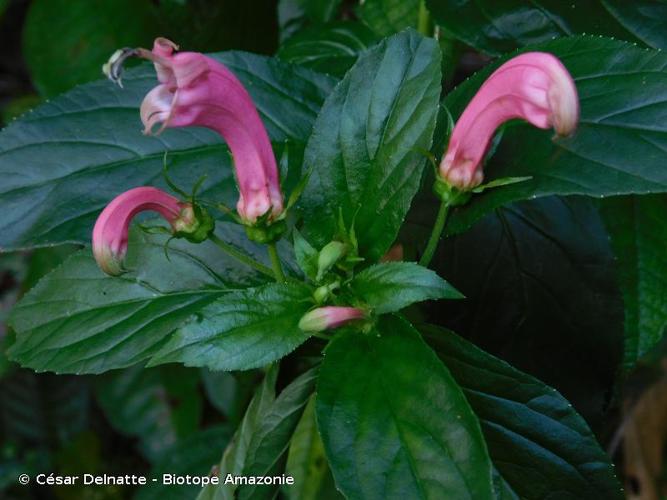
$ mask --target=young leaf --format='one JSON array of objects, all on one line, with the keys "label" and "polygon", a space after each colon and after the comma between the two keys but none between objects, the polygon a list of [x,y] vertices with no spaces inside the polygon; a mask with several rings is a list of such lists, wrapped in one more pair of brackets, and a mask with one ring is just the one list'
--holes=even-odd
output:
[{"label": "young leaf", "polygon": [[[488,179],[531,176],[531,180],[496,188],[474,196],[469,204],[454,212],[448,223],[448,232],[457,232],[467,228],[482,215],[508,202],[556,194],[580,194],[599,197],[623,194],[667,192],[667,122],[658,118],[662,116],[667,95],[667,53],[644,49],[629,43],[598,37],[576,36],[531,46],[530,50],[548,51],[559,57],[573,77],[580,97],[581,115],[578,130],[570,137],[553,140],[553,131],[540,130],[523,122],[506,127],[498,149],[483,168]],[[461,85],[446,97],[445,104],[457,118],[484,80],[508,56],[502,58]]]},{"label": "young leaf", "polygon": [[492,499],[491,465],[478,422],[461,391],[445,367],[408,322],[393,316],[382,316],[375,330],[367,334],[351,331],[341,333],[332,340],[325,353],[318,382],[316,408],[318,425],[338,488],[349,498],[383,499],[388,498],[422,499],[431,498]]},{"label": "young leaf", "polygon": [[556,493],[563,498],[593,498],[618,499],[623,497],[621,488],[614,474],[613,465],[584,420],[556,390],[479,349],[472,344],[444,329],[428,326],[419,329],[427,333],[427,341],[432,345],[464,392],[467,399],[480,420],[491,456],[496,467],[511,490],[520,498],[545,498]]},{"label": "young leaf", "polygon": [[[0,246],[3,250],[68,242],[88,242],[96,216],[112,198],[127,189],[148,184],[165,185],[161,179],[162,161],[165,150],[169,150],[170,174],[174,182],[187,191],[202,174],[209,174],[200,196],[202,200],[213,199],[232,206],[238,197],[228,149],[216,133],[202,128],[190,128],[166,131],[158,137],[143,136],[138,108],[144,96],[157,82],[153,65],[143,65],[124,74],[124,90],[107,81],[99,81],[81,86],[26,115],[0,132],[0,176],[3,180],[0,190],[0,209],[3,215],[0,225]],[[335,79],[273,59],[246,53],[229,52],[212,55],[229,67],[248,88],[273,141],[306,142],[320,106],[333,87]]]},{"label": "young leaf", "polygon": [[272,283],[261,287],[231,292],[221,296],[198,313],[196,317],[177,330],[159,352],[151,356],[150,365],[173,362],[183,363],[187,366],[207,367],[213,370],[244,370],[260,367],[284,357],[310,337],[298,327],[299,320],[313,304],[310,289],[302,284],[280,284]]},{"label": "young leaf", "polygon": [[228,474],[235,476],[259,476],[280,474],[284,466],[289,443],[306,404],[314,388],[316,370],[311,370],[300,376],[284,389],[276,399],[275,392],[275,383],[279,367],[275,364],[270,367],[264,380],[249,405],[243,420],[223,455],[219,468],[220,485],[209,486],[200,493],[197,500],[264,498],[273,498],[277,492],[279,485],[268,486],[224,484]]},{"label": "young leaf", "polygon": [[611,236],[612,245],[618,260],[619,278],[625,306],[625,346],[624,365],[627,370],[631,369],[639,358],[646,354],[656,344],[660,341],[667,331],[667,310],[663,304],[667,295],[667,261],[664,256],[667,245],[667,197],[663,195],[614,198],[604,202],[601,211]]},{"label": "young leaf", "polygon": [[[126,267],[132,271],[118,278],[106,276],[98,267],[89,249],[81,250],[44,278],[15,307],[9,320],[16,331],[16,341],[9,351],[9,356],[23,365],[38,370],[81,373],[99,373],[112,369],[130,366],[147,359],[161,347],[172,332],[191,315],[233,288],[261,284],[266,279],[250,268],[241,266],[209,241],[196,246],[181,240],[171,241],[169,252],[170,260],[164,254],[164,237],[132,231]],[[228,242],[246,244],[248,251],[258,251],[249,245],[241,227],[231,224],[218,223],[217,236]]]},{"label": "young leaf", "polygon": [[412,262],[392,262],[377,264],[366,269],[355,276],[349,285],[353,294],[362,300],[378,314],[398,311],[413,303],[427,300],[442,299],[456,299],[464,297],[458,291],[433,271]]},{"label": "young leaf", "polygon": [[417,149],[429,149],[435,124],[440,90],[440,53],[435,40],[423,38],[413,31],[409,30],[387,39],[363,54],[326,101],[316,122],[305,152],[305,164],[314,166],[313,174],[300,202],[304,212],[303,234],[319,249],[330,241],[336,232],[337,218],[340,210],[347,228],[353,223],[359,243],[360,255],[372,261],[378,260],[392,244],[419,185],[425,160]]}]

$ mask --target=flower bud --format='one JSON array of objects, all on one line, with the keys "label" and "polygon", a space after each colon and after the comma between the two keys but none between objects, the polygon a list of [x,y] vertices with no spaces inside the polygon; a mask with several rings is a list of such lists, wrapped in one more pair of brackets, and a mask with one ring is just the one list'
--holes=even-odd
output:
[{"label": "flower bud", "polygon": [[366,313],[362,309],[351,307],[326,306],[312,310],[304,315],[299,322],[299,327],[302,331],[309,332],[318,332],[339,327],[354,320],[359,320],[366,317]]},{"label": "flower bud", "polygon": [[342,258],[347,254],[348,246],[344,243],[337,241],[332,241],[323,247],[318,256],[318,270],[316,280],[320,281],[327,272]]},{"label": "flower bud", "polygon": [[501,66],[487,79],[462,113],[454,128],[445,154],[439,168],[439,175],[450,186],[466,191],[478,186],[483,180],[482,163],[490,145],[496,129],[505,122],[512,119],[523,119],[541,129],[554,128],[558,136],[567,136],[575,131],[579,114],[579,102],[574,81],[562,63],[552,54],[537,52],[528,52],[513,58]]}]

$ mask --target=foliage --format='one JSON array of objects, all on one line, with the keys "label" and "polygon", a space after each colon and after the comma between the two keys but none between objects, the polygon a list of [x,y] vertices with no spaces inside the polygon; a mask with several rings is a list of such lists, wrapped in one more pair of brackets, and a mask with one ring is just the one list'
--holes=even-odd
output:
[{"label": "foliage", "polygon": [[[19,473],[126,473],[218,476],[222,483],[206,486],[149,484],[139,489],[96,488],[97,498],[375,498],[620,498],[621,488],[605,444],[617,417],[623,380],[665,337],[667,326],[666,204],[667,200],[667,55],[667,7],[662,1],[615,1],[294,0],[241,2],[200,0],[93,2],[52,0],[22,6],[0,4],[1,23],[26,18],[19,38],[31,82],[8,97],[2,116],[15,115],[25,104],[45,100],[0,131],[0,266],[0,302],[6,323],[0,356],[0,493],[23,499],[35,491],[15,484]],[[160,34],[224,63],[248,90],[268,133],[279,167],[287,212],[276,221],[264,216],[249,230],[232,211],[238,196],[229,146],[214,131],[196,127],[171,128],[158,135],[142,135],[138,106],[156,82],[154,66],[145,62],[125,71],[121,88],[98,78],[100,65],[120,46],[148,45]],[[547,51],[562,60],[579,93],[580,115],[577,131],[565,138],[514,120],[497,133],[484,165],[486,188],[442,215],[432,188],[452,126],[491,73],[513,56],[528,51]],[[169,229],[143,217],[131,227],[124,274],[115,278],[101,273],[89,246],[93,225],[101,210],[119,193],[142,185],[189,192],[203,179],[194,200],[215,216],[215,229],[202,245],[169,238]],[[342,307],[360,312],[351,323],[305,330],[303,316]],[[230,476],[282,476],[294,477],[295,485],[225,484]],[[432,262],[423,262],[435,220],[447,222]],[[53,488],[58,498],[88,498],[93,489]],[[277,243],[256,236],[271,223],[279,227]]]}]

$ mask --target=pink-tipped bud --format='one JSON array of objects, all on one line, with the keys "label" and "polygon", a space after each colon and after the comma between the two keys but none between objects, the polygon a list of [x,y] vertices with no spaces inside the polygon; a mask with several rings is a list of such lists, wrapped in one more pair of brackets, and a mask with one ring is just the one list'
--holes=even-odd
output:
[{"label": "pink-tipped bud", "polygon": [[441,178],[450,185],[463,190],[469,190],[480,184],[483,179],[482,164],[496,129],[505,122],[512,119],[523,119],[535,126],[544,129],[554,128],[558,136],[566,136],[572,134],[576,128],[579,115],[579,101],[574,81],[562,63],[552,54],[537,52],[531,52],[514,57],[498,68],[485,82],[465,109],[454,128],[444,157],[439,168]]},{"label": "pink-tipped bud", "polygon": [[304,315],[299,322],[299,327],[302,331],[309,332],[318,332],[339,327],[349,322],[362,319],[366,317],[366,313],[362,309],[351,307],[326,306],[312,310]]},{"label": "pink-tipped bud", "polygon": [[156,38],[152,51],[144,49],[127,49],[115,54],[105,67],[105,71],[113,81],[119,81],[122,69],[118,67],[128,56],[139,56],[154,62],[159,84],[146,95],[141,105],[140,113],[146,134],[151,134],[156,126],[160,125],[157,133],[168,127],[202,126],[217,131],[227,143],[232,153],[240,195],[236,208],[242,220],[250,226],[264,216],[263,221],[269,223],[281,215],[283,208],[283,199],[280,187],[278,170],[269,137],[251,97],[236,76],[222,64],[211,58],[195,52],[175,52],[178,48],[174,43],[164,38]]},{"label": "pink-tipped bud", "polygon": [[123,263],[127,250],[129,226],[133,217],[141,211],[153,211],[159,213],[170,225],[174,234],[197,234],[202,227],[201,221],[197,220],[195,207],[188,203],[181,202],[176,198],[156,188],[150,187],[139,187],[125,192],[118,196],[108,204],[99,216],[94,227],[92,240],[93,254],[100,268],[108,274],[116,276],[124,272]]}]

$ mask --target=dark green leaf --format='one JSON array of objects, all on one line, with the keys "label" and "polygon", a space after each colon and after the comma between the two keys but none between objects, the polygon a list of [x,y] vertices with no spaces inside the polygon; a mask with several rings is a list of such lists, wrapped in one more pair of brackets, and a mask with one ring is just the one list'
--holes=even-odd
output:
[{"label": "dark green leaf", "polygon": [[420,182],[425,159],[417,150],[429,148],[435,124],[440,88],[440,54],[436,41],[423,38],[413,31],[407,31],[387,39],[364,54],[328,98],[317,120],[305,154],[305,166],[315,168],[301,201],[305,216],[304,235],[319,248],[325,245],[334,235],[340,209],[347,227],[354,224],[362,256],[372,261],[380,259],[394,240]]},{"label": "dark green leaf", "polygon": [[355,63],[361,53],[379,40],[364,24],[352,21],[343,21],[321,26],[315,26],[302,30],[282,44],[277,54],[281,59],[336,76],[343,76],[348,69]]},{"label": "dark green leaf", "polygon": [[156,483],[149,480],[146,486],[140,488],[134,498],[138,500],[181,500],[185,498],[194,498],[202,487],[195,485],[164,485],[162,478],[163,474],[182,476],[189,475],[203,476],[208,475],[212,467],[219,459],[220,449],[224,449],[230,438],[232,433],[228,425],[219,425],[199,432],[177,443],[166,451],[163,456],[152,468],[150,474],[150,478],[157,478]]},{"label": "dark green leaf", "polygon": [[38,448],[54,449],[65,444],[89,425],[90,391],[87,382],[80,378],[47,374],[39,375],[26,370],[18,369],[7,375],[0,382],[0,427],[4,441],[29,447],[34,450]]},{"label": "dark green leaf", "polygon": [[[118,278],[109,277],[101,272],[88,249],[78,252],[40,282],[13,310],[11,321],[17,333],[16,341],[9,351],[10,356],[22,364],[37,370],[49,370],[58,372],[99,373],[110,369],[130,366],[148,358],[164,344],[170,335],[185,319],[228,291],[230,286],[255,285],[265,280],[249,268],[245,269],[210,242],[196,245],[179,240],[171,241],[168,261],[164,251],[165,237],[135,231],[130,240],[127,267],[133,271]],[[249,246],[242,229],[237,225],[218,223],[217,235],[233,244],[246,245],[247,250],[261,250]]]},{"label": "dark green leaf", "polygon": [[97,381],[96,393],[97,399],[107,418],[116,431],[126,435],[139,438],[141,451],[149,460],[153,461],[163,456],[181,438],[193,433],[198,425],[202,409],[202,400],[197,388],[199,379],[197,371],[172,366],[179,381],[179,385],[174,386],[166,370],[154,369],[145,370],[140,365],[131,368],[106,374]]},{"label": "dark green leaf", "polygon": [[612,463],[600,446],[584,420],[556,390],[479,349],[472,344],[446,330],[434,327],[426,327],[422,330],[428,332],[427,340],[436,350],[458,384],[462,387],[467,399],[480,420],[491,457],[496,467],[515,494],[521,498],[600,498],[611,499],[623,497],[620,485],[615,477]]},{"label": "dark green leaf", "polygon": [[278,19],[280,31],[280,38],[282,42],[287,39],[303,28],[311,24],[320,25],[334,20],[342,0],[279,0],[278,5]]},{"label": "dark green leaf", "polygon": [[631,369],[639,358],[647,354],[653,346],[659,342],[667,330],[667,309],[664,304],[667,297],[667,261],[664,256],[667,245],[667,198],[663,195],[648,196],[620,197],[604,201],[602,212],[610,232],[612,244],[618,260],[619,277],[625,305],[625,350],[624,363],[626,369]]},{"label": "dark green leaf", "polygon": [[235,498],[241,499],[274,498],[280,485],[223,485],[226,474],[250,476],[266,476],[280,474],[284,467],[290,440],[314,387],[317,370],[311,370],[298,377],[275,398],[275,381],[278,369],[274,366],[269,371],[263,383],[250,404],[243,421],[225,452],[219,467],[220,485],[204,489],[198,498],[202,499]]},{"label": "dark green leaf", "polygon": [[[531,180],[493,189],[474,196],[472,202],[454,213],[449,231],[463,230],[483,214],[505,203],[552,194],[581,194],[600,197],[622,194],[659,192],[667,191],[667,122],[660,119],[667,108],[667,54],[659,51],[642,49],[631,44],[604,38],[581,36],[552,41],[530,49],[551,52],[559,57],[575,79],[581,103],[580,127],[572,137],[552,140],[553,132],[540,130],[524,123],[506,127],[498,149],[484,169],[490,178],[532,176]],[[447,96],[445,103],[455,117],[459,116],[483,81],[498,64],[473,77]]]},{"label": "dark green leaf", "polygon": [[[570,197],[566,198],[550,197],[533,201],[516,203],[489,215],[467,232],[444,241],[431,266],[468,298],[461,301],[443,301],[425,309],[431,320],[451,329],[523,370],[554,386],[569,399],[594,428],[601,423],[622,358],[623,336],[623,305],[615,277],[615,264],[605,228],[592,201],[585,198]],[[425,217],[423,233],[428,234],[433,218]],[[433,205],[430,193],[428,207]]]},{"label": "dark green leaf", "polygon": [[283,486],[282,492],[290,500],[315,500],[338,499],[343,498],[335,488],[333,477],[327,462],[322,441],[317,428],[315,416],[315,398],[313,394],[309,400],[291,439],[285,473],[294,478],[294,484],[289,486]]},{"label": "dark green leaf", "polygon": [[30,4],[23,32],[23,50],[33,81],[42,96],[51,97],[67,90],[75,85],[100,78],[100,67],[117,48],[128,46],[134,46],[150,43],[159,32],[151,2],[146,0],[82,1],[60,0],[41,1]]},{"label": "dark green leaf", "polygon": [[316,410],[318,425],[337,486],[349,498],[381,499],[390,498],[418,499],[423,498],[492,499],[491,465],[479,424],[458,386],[447,370],[410,324],[396,317],[382,316],[374,331],[368,334],[352,331],[341,333],[327,346],[318,381]]},{"label": "dark green leaf", "polygon": [[282,358],[308,339],[308,335],[298,328],[299,319],[313,306],[310,289],[302,284],[269,284],[261,287],[227,293],[221,296],[198,313],[195,318],[178,329],[163,348],[151,358],[150,365],[172,362],[180,362],[188,366],[207,367],[214,370],[244,370],[261,367]]},{"label": "dark green leaf", "polygon": [[352,292],[374,310],[378,314],[398,311],[413,303],[437,299],[455,299],[463,297],[457,290],[431,270],[412,262],[390,262],[375,265],[364,270],[355,276],[349,285]]},{"label": "dark green leaf", "polygon": [[[112,198],[127,189],[146,184],[165,185],[161,178],[164,152],[168,150],[169,173],[177,184],[188,191],[203,174],[208,174],[201,197],[234,205],[238,196],[227,149],[220,137],[210,130],[199,128],[171,129],[156,137],[143,136],[138,107],[146,92],[157,83],[152,66],[145,65],[126,73],[123,90],[106,81],[99,81],[79,87],[26,115],[0,133],[0,175],[3,180],[0,190],[0,206],[3,216],[0,226],[0,248],[6,249],[72,242],[88,242],[96,216]],[[334,83],[334,79],[280,61],[250,54],[232,52],[214,55],[233,71],[248,88],[264,120],[272,140],[305,142],[310,133],[315,116]]]},{"label": "dark green leaf", "polygon": [[[247,409],[243,419],[236,431],[231,441],[225,449],[220,462],[218,475],[223,481],[227,474],[237,476],[242,474],[246,461],[253,436],[257,433],[264,417],[271,409],[276,400],[275,388],[278,371],[278,364],[272,364],[268,368],[261,384],[257,389]],[[228,500],[234,499],[237,488],[235,484],[227,485],[211,485],[203,489],[198,496],[198,500],[217,500],[221,499]]]},{"label": "dark green leaf", "polygon": [[427,7],[437,22],[445,28],[448,33],[468,44],[489,54],[497,55],[520,47],[574,34],[592,34],[616,37],[633,42],[638,40],[607,11],[600,0],[592,0],[567,2],[558,0],[426,0]]},{"label": "dark green leaf", "polygon": [[389,36],[406,28],[416,28],[417,24],[420,4],[420,0],[366,0],[358,7],[358,13],[361,19],[376,33],[381,36]]},{"label": "dark green leaf", "polygon": [[629,31],[649,46],[662,49],[667,49],[667,3],[663,0],[633,0],[631,3],[626,0],[602,0],[602,2],[610,13]]},{"label": "dark green leaf", "polygon": [[247,405],[252,396],[258,377],[258,373],[253,371],[232,373],[219,371],[213,371],[206,369],[201,369],[201,375],[203,384],[207,398],[212,405],[222,414],[225,416],[227,421],[235,423],[240,421]]}]

